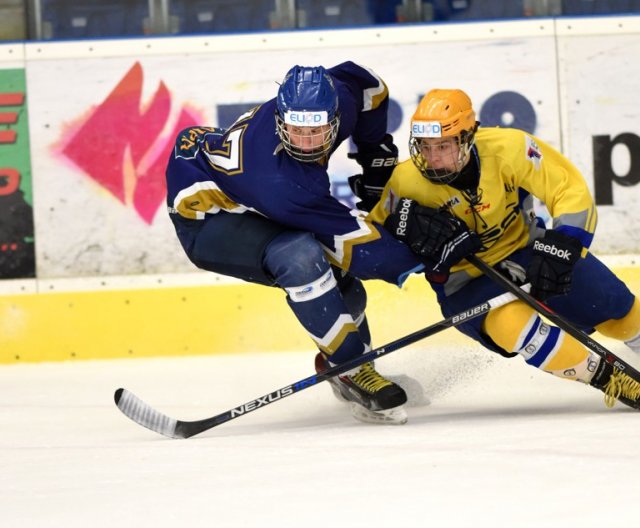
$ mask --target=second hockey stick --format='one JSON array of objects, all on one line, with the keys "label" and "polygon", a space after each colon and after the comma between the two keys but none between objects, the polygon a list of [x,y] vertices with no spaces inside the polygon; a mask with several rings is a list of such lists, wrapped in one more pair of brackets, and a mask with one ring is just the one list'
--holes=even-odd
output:
[{"label": "second hockey stick", "polygon": [[[501,285],[506,291],[511,293],[527,304],[554,324],[588,348],[600,356],[608,363],[634,380],[640,383],[640,372],[599,343],[594,340],[587,334],[556,313],[544,304],[519,287],[474,254],[465,258],[492,280]],[[640,402],[635,408],[640,409]]]},{"label": "second hockey stick", "polygon": [[513,293],[506,293],[394,341],[322,372],[303,379],[241,405],[211,417],[194,421],[184,421],[172,418],[156,410],[128,390],[120,388],[115,391],[114,399],[117,406],[123,414],[140,425],[170,438],[188,438],[249,413],[334,377],[375,359],[384,356],[404,347],[466,321],[487,313],[490,310],[508,303],[516,299]]}]

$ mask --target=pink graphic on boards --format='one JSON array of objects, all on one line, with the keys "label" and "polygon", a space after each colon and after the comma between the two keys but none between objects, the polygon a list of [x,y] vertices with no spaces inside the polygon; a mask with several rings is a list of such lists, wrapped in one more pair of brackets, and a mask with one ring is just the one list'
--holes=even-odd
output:
[{"label": "pink graphic on boards", "polygon": [[125,205],[133,208],[147,224],[151,224],[153,217],[164,200],[166,191],[164,172],[170,151],[177,135],[182,129],[204,123],[204,118],[198,112],[182,107],[171,133],[163,133],[169,118],[171,106],[171,94],[162,81],[146,106],[142,104],[143,72],[141,65],[136,62],[112,91],[75,130],[61,153]]}]

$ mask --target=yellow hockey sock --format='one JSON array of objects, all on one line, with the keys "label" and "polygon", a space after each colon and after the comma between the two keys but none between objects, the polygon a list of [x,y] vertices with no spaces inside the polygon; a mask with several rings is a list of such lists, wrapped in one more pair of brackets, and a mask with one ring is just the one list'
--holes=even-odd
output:
[{"label": "yellow hockey sock", "polygon": [[562,378],[578,380],[589,383],[601,358],[586,349],[575,339],[558,328],[545,323],[532,308],[520,301],[516,301],[493,310],[486,317],[483,329],[495,343],[506,351],[513,351],[523,356],[526,362],[540,369]]}]

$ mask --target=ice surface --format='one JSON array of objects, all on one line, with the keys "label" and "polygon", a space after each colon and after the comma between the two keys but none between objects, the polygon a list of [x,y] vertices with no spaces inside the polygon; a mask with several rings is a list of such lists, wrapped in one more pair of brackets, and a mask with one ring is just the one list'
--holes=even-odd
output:
[{"label": "ice surface", "polygon": [[563,527],[637,526],[640,522],[640,414],[620,405],[606,410],[600,392],[579,384],[556,379],[524,364],[520,359],[506,360],[471,346],[434,348],[425,340],[421,345],[389,355],[378,362],[378,369],[405,384],[410,395],[409,423],[403,426],[379,426],[355,422],[325,382],[187,440],[170,440],[138,426],[122,415],[113,403],[113,391],[122,385],[171,417],[196,420],[217,414],[312,374],[313,352],[18,365],[0,367],[0,525],[8,527],[368,527]]}]

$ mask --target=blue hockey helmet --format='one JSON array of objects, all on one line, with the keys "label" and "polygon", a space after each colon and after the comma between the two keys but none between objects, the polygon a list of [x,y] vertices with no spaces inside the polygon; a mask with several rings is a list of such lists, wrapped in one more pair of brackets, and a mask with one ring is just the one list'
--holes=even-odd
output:
[{"label": "blue hockey helmet", "polygon": [[337,93],[332,79],[323,66],[312,67],[294,66],[287,73],[278,91],[276,108],[276,129],[285,149],[294,159],[305,162],[315,162],[320,160],[330,152],[337,138],[339,126],[339,117]]}]

